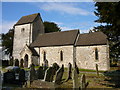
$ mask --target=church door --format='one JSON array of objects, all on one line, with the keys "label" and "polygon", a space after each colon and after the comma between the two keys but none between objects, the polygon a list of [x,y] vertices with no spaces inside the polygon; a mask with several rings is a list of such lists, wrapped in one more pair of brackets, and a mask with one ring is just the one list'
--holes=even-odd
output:
[{"label": "church door", "polygon": [[26,54],[24,58],[24,67],[28,67],[28,55]]}]

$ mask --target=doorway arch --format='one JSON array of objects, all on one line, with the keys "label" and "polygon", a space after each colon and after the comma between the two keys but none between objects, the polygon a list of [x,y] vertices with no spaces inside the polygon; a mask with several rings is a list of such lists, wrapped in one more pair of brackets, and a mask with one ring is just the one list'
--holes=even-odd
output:
[{"label": "doorway arch", "polygon": [[26,54],[24,58],[24,67],[28,67],[28,55]]}]

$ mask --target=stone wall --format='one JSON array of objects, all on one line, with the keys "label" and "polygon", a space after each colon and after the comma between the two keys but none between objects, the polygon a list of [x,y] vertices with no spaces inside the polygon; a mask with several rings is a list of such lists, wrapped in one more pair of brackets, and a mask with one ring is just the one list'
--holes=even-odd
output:
[{"label": "stone wall", "polygon": [[[98,64],[98,69],[101,70],[109,70],[110,69],[109,58],[109,46],[107,45],[98,45],[96,46],[80,46],[76,47],[76,59],[78,67],[84,69],[91,69],[95,70],[95,68],[96,70],[95,65]],[[98,50],[98,60],[95,59],[95,51],[96,47]]]},{"label": "stone wall", "polygon": [[[69,62],[72,64],[73,62],[73,46],[54,46],[56,47],[52,46],[54,47],[42,47],[39,49],[40,48],[35,48],[38,53],[40,53],[40,60],[39,58],[40,62],[40,64],[41,66],[44,62],[43,63],[44,59],[44,52],[46,52],[46,58],[48,61],[48,65],[51,66],[54,62],[55,64],[55,62],[61,66],[62,66],[62,64],[66,65],[64,66],[67,67]],[[60,51],[64,52],[63,53],[63,61],[60,60]]]},{"label": "stone wall", "polygon": [[39,34],[44,33],[44,26],[41,18],[37,17],[35,21],[32,25],[33,29],[32,30],[33,34],[32,32],[32,43],[34,41]]},{"label": "stone wall", "polygon": [[[29,43],[31,43],[35,40],[38,35],[38,34],[43,33],[44,33],[44,28],[42,20],[41,21],[40,17],[37,17],[33,23],[20,25],[15,26],[14,40],[13,49],[13,55],[14,59],[22,59],[20,57],[20,53],[26,44],[29,45],[31,44]],[[25,28],[24,29],[24,30],[21,29]]]},{"label": "stone wall", "polygon": [[[14,59],[20,59],[20,53],[25,45],[26,44],[28,44],[29,46],[30,42],[30,33],[31,29],[29,28],[32,28],[30,24],[25,24],[23,25],[19,25],[15,26],[14,40],[13,49],[13,55]],[[23,32],[22,29],[22,28],[24,28]]]}]

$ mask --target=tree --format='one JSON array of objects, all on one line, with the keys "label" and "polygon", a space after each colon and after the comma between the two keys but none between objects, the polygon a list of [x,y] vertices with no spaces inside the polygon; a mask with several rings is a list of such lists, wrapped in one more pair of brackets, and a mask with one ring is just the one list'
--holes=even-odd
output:
[{"label": "tree", "polygon": [[45,21],[44,24],[45,29],[45,33],[54,32],[58,32],[62,30],[58,27],[58,25],[53,22],[51,22]]},{"label": "tree", "polygon": [[94,21],[100,23],[104,23],[104,25],[100,25],[100,26],[94,28],[98,31],[101,31],[107,35],[108,37],[110,48],[110,58],[116,60],[114,59],[118,60],[119,59],[120,51],[120,32],[119,34],[120,26],[120,7],[119,9],[120,5],[120,2],[96,2],[95,6],[96,8],[95,12],[94,12],[95,14],[98,18],[98,20]]},{"label": "tree", "polygon": [[5,53],[9,54],[10,52],[10,56],[12,56],[13,44],[14,31],[15,30],[11,29],[5,34],[2,34],[2,46],[6,48],[4,49],[7,49],[7,52]]}]

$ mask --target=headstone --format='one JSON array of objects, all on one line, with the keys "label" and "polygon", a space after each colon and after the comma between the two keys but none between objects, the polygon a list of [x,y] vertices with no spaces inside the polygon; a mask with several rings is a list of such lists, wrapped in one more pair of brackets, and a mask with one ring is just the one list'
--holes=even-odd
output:
[{"label": "headstone", "polygon": [[15,73],[12,71],[7,70],[9,71],[5,73],[4,72],[3,79],[4,83],[14,83],[15,79]]},{"label": "headstone", "polygon": [[36,78],[36,72],[34,66],[36,65],[32,64],[30,66],[30,82],[34,81]]},{"label": "headstone", "polygon": [[2,74],[0,70],[0,90],[2,90]]},{"label": "headstone", "polygon": [[43,68],[44,72],[47,70],[48,66],[48,61],[49,60],[45,59],[43,64]]},{"label": "headstone", "polygon": [[19,80],[21,83],[23,85],[25,81],[25,70],[23,69],[21,69],[19,73]]},{"label": "headstone", "polygon": [[86,78],[85,74],[82,74],[80,83],[81,85],[81,90],[86,90],[87,87],[89,83],[87,82],[86,84]]},{"label": "headstone", "polygon": [[68,65],[68,74],[67,81],[70,79],[72,79],[71,72],[72,74],[72,64],[70,62]]},{"label": "headstone", "polygon": [[59,65],[57,63],[53,63],[52,67],[57,71],[59,69]]},{"label": "headstone", "polygon": [[64,71],[64,65],[62,65],[62,67],[58,69],[58,71],[56,73],[55,83],[57,84],[61,84],[62,78]]},{"label": "headstone", "polygon": [[15,66],[19,66],[19,60],[17,59],[15,59]]},{"label": "headstone", "polygon": [[75,68],[77,72],[78,75],[79,73],[79,67],[78,69],[77,65],[75,61]]},{"label": "headstone", "polygon": [[10,58],[9,65],[12,66],[13,66],[13,58]]},{"label": "headstone", "polygon": [[23,66],[24,60],[22,58],[20,61],[20,67],[23,68]]},{"label": "headstone", "polygon": [[19,73],[20,69],[20,67],[16,66],[15,67],[14,65],[13,70],[15,73]]},{"label": "headstone", "polygon": [[53,66],[54,72],[54,76],[56,72],[59,68],[59,65],[57,63],[53,63],[52,68]]},{"label": "headstone", "polygon": [[73,87],[75,90],[79,88],[78,79],[78,74],[76,68],[74,68],[73,71]]},{"label": "headstone", "polygon": [[43,67],[40,66],[37,71],[37,78],[40,79],[44,79],[44,74]]},{"label": "headstone", "polygon": [[97,63],[96,65],[96,70],[97,76],[99,76],[98,65]]},{"label": "headstone", "polygon": [[53,67],[49,67],[45,72],[44,81],[52,82],[53,80],[53,75],[54,77],[53,71]]},{"label": "headstone", "polygon": [[85,74],[82,74],[81,79],[81,90],[86,88],[86,81]]}]

